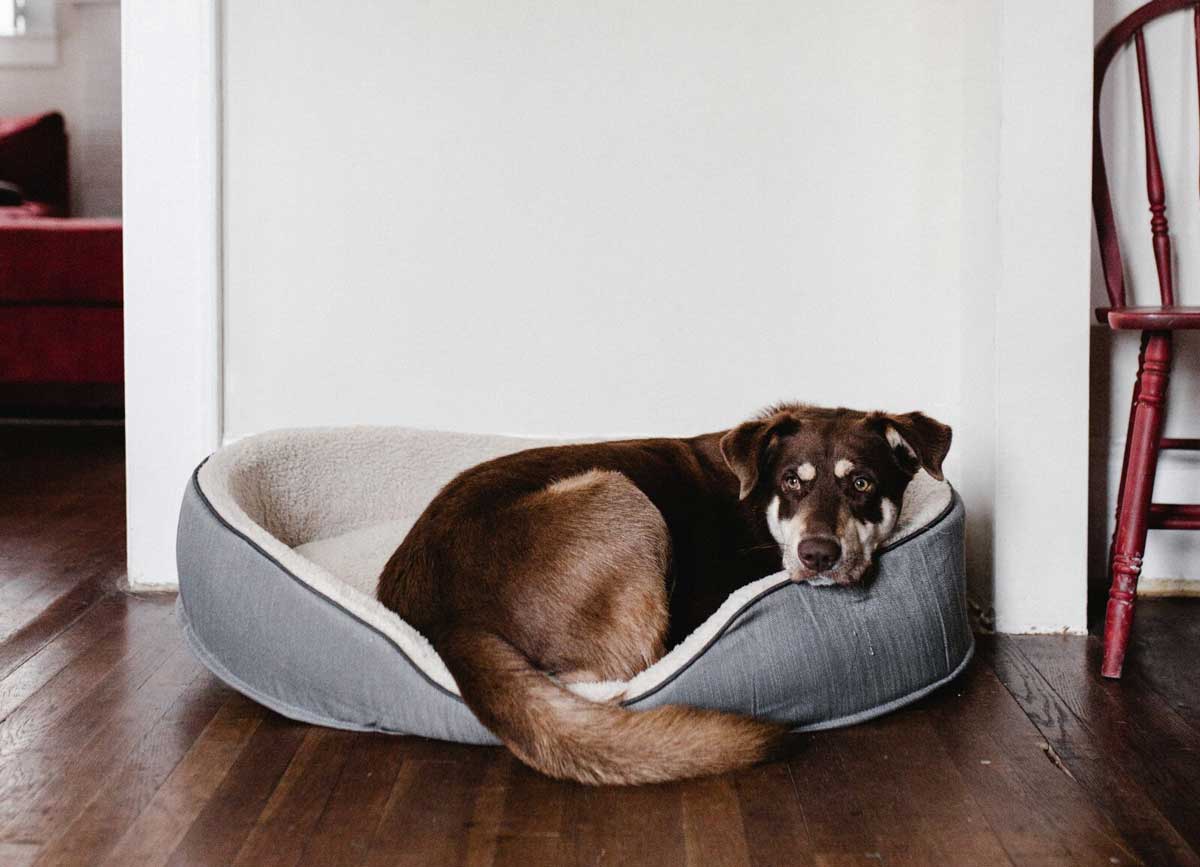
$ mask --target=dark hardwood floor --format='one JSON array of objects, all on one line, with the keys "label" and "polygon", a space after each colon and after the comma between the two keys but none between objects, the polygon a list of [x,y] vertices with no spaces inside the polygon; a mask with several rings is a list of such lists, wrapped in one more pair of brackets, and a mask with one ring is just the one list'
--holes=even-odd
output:
[{"label": "dark hardwood floor", "polygon": [[1124,681],[1099,679],[1097,638],[981,636],[977,660],[960,680],[911,708],[851,729],[808,736],[794,759],[719,778],[638,789],[593,789],[541,779],[501,750],[312,728],[283,719],[222,686],[189,655],[172,620],[173,596],[131,596],[119,588],[124,565],[122,433],[118,428],[0,428],[0,864],[458,864],[787,864],[1200,864],[1200,600],[1142,602]]}]

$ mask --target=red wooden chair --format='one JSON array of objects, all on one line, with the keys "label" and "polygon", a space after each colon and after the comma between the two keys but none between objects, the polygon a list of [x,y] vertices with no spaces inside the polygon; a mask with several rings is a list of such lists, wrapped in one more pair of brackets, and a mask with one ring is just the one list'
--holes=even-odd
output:
[{"label": "red wooden chair", "polygon": [[[1172,278],[1171,245],[1165,208],[1165,192],[1156,139],[1145,46],[1142,28],[1154,18],[1189,8],[1193,9],[1198,87],[1200,77],[1200,0],[1152,0],[1131,13],[1104,36],[1095,50],[1093,149],[1093,207],[1107,293],[1111,306],[1096,311],[1099,320],[1115,330],[1140,330],[1142,335],[1138,372],[1134,385],[1110,559],[1111,586],[1106,611],[1102,675],[1115,678],[1120,676],[1132,624],[1135,595],[1148,529],[1200,529],[1200,505],[1152,503],[1152,492],[1159,452],[1163,449],[1200,450],[1200,439],[1162,438],[1174,330],[1200,329],[1200,307],[1177,306]],[[1122,260],[1104,162],[1099,119],[1100,94],[1105,74],[1116,52],[1132,39],[1135,44],[1142,106],[1151,235],[1161,299],[1160,306],[1128,306]]]}]

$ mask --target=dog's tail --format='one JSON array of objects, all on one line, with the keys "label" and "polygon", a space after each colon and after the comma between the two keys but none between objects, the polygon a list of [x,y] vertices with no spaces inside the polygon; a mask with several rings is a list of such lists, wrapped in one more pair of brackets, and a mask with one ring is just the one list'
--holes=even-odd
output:
[{"label": "dog's tail", "polygon": [[439,648],[467,704],[521,761],[550,776],[592,784],[644,784],[720,773],[759,762],[776,753],[786,742],[787,730],[781,726],[731,714],[682,706],[667,706],[635,713],[615,705],[589,701],[567,690],[538,669],[514,646],[495,633],[465,628],[457,630]]}]

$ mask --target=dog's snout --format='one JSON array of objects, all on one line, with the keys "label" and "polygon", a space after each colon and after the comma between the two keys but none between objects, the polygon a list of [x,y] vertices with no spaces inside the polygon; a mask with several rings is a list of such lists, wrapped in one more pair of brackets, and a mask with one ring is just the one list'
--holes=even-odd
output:
[{"label": "dog's snout", "polygon": [[830,538],[822,538],[818,537],[803,540],[799,543],[797,551],[800,560],[806,568],[819,572],[827,571],[837,563],[841,556],[842,550],[837,540]]}]

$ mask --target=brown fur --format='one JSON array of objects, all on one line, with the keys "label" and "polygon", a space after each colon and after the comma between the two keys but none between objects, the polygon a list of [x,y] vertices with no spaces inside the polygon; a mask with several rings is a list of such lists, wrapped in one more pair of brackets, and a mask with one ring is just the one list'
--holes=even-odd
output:
[{"label": "brown fur", "polygon": [[[580,698],[560,684],[574,681],[628,679],[651,664],[715,610],[734,588],[780,569],[781,550],[765,520],[764,505],[775,484],[773,461],[808,422],[810,435],[847,436],[852,429],[883,443],[884,427],[873,433],[866,414],[789,406],[729,431],[685,439],[639,440],[535,449],[486,462],[459,475],[432,501],[383,570],[377,591],[381,601],[426,635],[447,664],[467,705],[521,760],[549,775],[593,784],[654,782],[721,772],[763,760],[785,741],[784,727],[730,714],[675,706],[640,712]],[[908,479],[912,472],[885,442],[874,454]],[[830,412],[847,431],[834,430],[820,414]],[[944,450],[926,461],[940,465]]]}]

